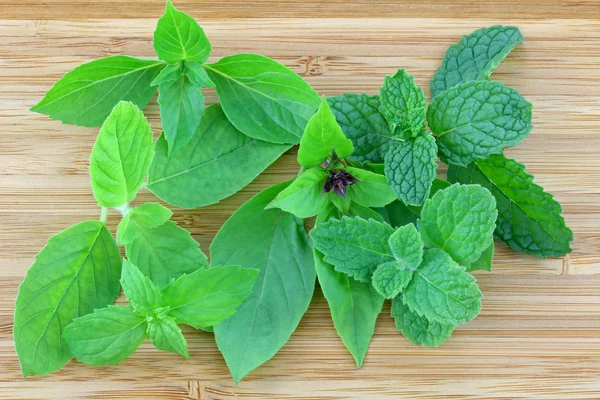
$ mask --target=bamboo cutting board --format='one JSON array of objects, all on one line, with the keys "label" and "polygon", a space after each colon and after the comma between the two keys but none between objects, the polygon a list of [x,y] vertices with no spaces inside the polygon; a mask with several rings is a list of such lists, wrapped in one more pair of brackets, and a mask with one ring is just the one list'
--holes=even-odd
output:
[{"label": "bamboo cutting board", "polygon": [[[600,2],[592,1],[567,2],[556,0],[543,4],[534,0],[456,2],[437,0],[427,2],[378,0],[321,2],[297,0],[176,1],[175,5],[200,21],[213,45],[212,61],[235,52],[256,52],[275,58],[301,74],[320,94],[337,95],[346,92],[376,93],[385,75],[405,67],[429,95],[428,83],[448,46],[476,28],[496,24],[517,24],[527,39],[499,67],[493,78],[516,88],[534,104],[534,129],[530,137],[507,154],[527,164],[529,172],[562,203],[566,220],[575,232],[574,252],[561,259],[540,260],[497,245],[493,273],[476,273],[484,296],[482,313],[477,319],[458,328],[451,339],[439,348],[431,349],[411,345],[396,331],[386,303],[362,370],[358,369],[336,335],[326,303],[318,288],[309,310],[286,346],[270,361],[235,386],[210,334],[186,329],[192,359],[188,361],[145,344],[134,355],[118,366],[95,368],[74,362],[50,376],[22,379],[12,340],[13,303],[20,283],[35,254],[53,234],[74,223],[100,216],[89,186],[88,158],[98,129],[69,126],[28,111],[63,74],[83,62],[120,53],[153,58],[152,33],[164,6],[163,0],[61,0],[0,0],[0,399],[64,399],[68,398],[121,399],[402,399],[471,398],[600,399]],[[242,203],[267,186],[296,176],[297,166],[293,149],[241,192],[213,207],[175,211],[175,221],[190,230],[205,252],[218,229]],[[161,129],[155,100],[145,110],[155,133]],[[153,201],[153,195],[144,192],[135,202]],[[113,214],[109,216],[109,227],[114,230],[119,219]],[[207,92],[209,104],[217,100],[214,92]]]}]

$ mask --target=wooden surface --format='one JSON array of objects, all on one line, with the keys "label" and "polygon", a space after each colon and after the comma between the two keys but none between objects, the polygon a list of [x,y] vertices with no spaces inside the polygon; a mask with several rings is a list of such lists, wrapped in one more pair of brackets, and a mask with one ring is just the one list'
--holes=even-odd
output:
[{"label": "wooden surface", "polygon": [[[384,76],[405,67],[429,95],[428,83],[448,46],[473,29],[497,23],[519,25],[526,39],[496,71],[494,78],[518,89],[534,106],[534,131],[520,146],[507,152],[529,166],[528,171],[563,204],[566,220],[575,232],[574,252],[563,258],[543,260],[518,254],[498,244],[493,273],[476,273],[484,296],[482,314],[475,320],[459,327],[449,341],[435,350],[409,344],[394,328],[386,303],[363,367],[359,371],[336,335],[326,303],[318,288],[307,314],[287,345],[270,361],[235,386],[210,334],[184,329],[193,359],[188,361],[145,344],[125,362],[115,367],[93,368],[74,362],[50,376],[22,379],[12,340],[13,305],[17,288],[37,252],[51,235],[80,220],[98,218],[99,214],[89,186],[88,159],[97,130],[65,125],[28,111],[63,73],[86,61],[120,53],[152,58],[152,32],[163,7],[163,1],[122,0],[0,1],[0,399],[50,398],[141,399],[400,399],[473,398],[600,399],[600,2],[485,1],[461,3],[441,1],[339,1],[323,4],[319,1],[178,1],[175,5],[197,17],[213,44],[212,60],[237,52],[256,52],[275,58],[299,72],[320,94],[335,95],[345,92],[377,92]],[[237,207],[264,187],[294,176],[298,168],[292,150],[246,189],[217,205],[190,211],[176,210],[175,221],[191,230],[205,252],[218,229]],[[161,129],[155,101],[146,110],[155,134]],[[144,192],[135,202],[152,201],[153,195]],[[108,224],[113,231],[119,219],[111,213]],[[214,92],[207,92],[209,103],[216,100]]]}]

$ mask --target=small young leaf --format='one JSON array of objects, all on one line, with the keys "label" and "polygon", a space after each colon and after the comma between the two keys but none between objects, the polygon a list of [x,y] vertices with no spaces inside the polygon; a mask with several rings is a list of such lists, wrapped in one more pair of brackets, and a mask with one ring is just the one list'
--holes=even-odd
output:
[{"label": "small young leaf", "polygon": [[482,270],[491,271],[494,252],[494,242],[492,242],[488,248],[482,252],[480,257],[475,261],[466,267],[467,272],[471,272],[477,270]]},{"label": "small young leaf", "polygon": [[395,297],[403,290],[404,290],[411,280],[413,275],[412,271],[405,266],[403,262],[399,261],[391,261],[383,264],[379,265],[373,274],[372,281],[373,286],[381,296],[387,299],[391,299]]},{"label": "small young leaf", "polygon": [[482,295],[478,288],[474,278],[455,262],[443,250],[433,248],[425,251],[423,262],[415,272],[411,281],[403,292],[403,299],[406,305],[420,316],[424,316],[428,319],[437,321],[443,324],[449,324],[456,325],[471,320],[480,313]]},{"label": "small young leaf", "polygon": [[310,119],[307,124],[300,142],[298,154],[298,163],[305,168],[309,168],[320,165],[327,159],[331,158],[334,150],[340,159],[344,159],[351,155],[354,149],[351,141],[345,137],[341,128],[337,123],[335,118],[324,96],[317,111]]},{"label": "small young leaf", "polygon": [[456,184],[439,191],[430,199],[426,201],[421,213],[421,217],[418,222],[418,228],[424,243],[428,247],[438,247],[450,255],[459,265],[468,265],[477,260],[493,241],[493,233],[497,216],[496,203],[490,193],[479,185],[460,185]]},{"label": "small young leaf", "polygon": [[524,40],[518,28],[513,26],[497,26],[479,29],[467,36],[463,36],[459,43],[450,47],[446,53],[442,62],[442,66],[436,72],[430,84],[432,98],[445,90],[462,83],[475,80],[484,80],[488,78],[498,65],[510,52],[515,47]]},{"label": "small young leaf", "polygon": [[184,73],[181,63],[174,64],[169,64],[165,66],[154,80],[152,81],[151,86],[159,86],[159,85],[172,82],[182,77]]},{"label": "small young leaf", "polygon": [[370,282],[372,273],[378,265],[394,259],[387,242],[393,231],[392,227],[384,223],[373,220],[366,220],[358,217],[351,218],[345,216],[340,220],[332,219],[315,227],[309,234],[313,240],[315,248],[324,254],[324,261],[334,265],[336,271],[345,273],[362,282]]},{"label": "small young leaf", "polygon": [[436,171],[438,166],[436,162],[437,154],[436,156],[437,147],[434,139],[430,134],[423,132],[414,138],[410,138],[404,141],[393,144],[385,157],[385,175],[395,193],[405,204],[420,206],[429,196],[432,183],[436,176]]},{"label": "small young leaf", "polygon": [[279,144],[298,144],[305,127],[320,103],[319,96],[300,76],[282,64],[263,56],[251,54],[239,54],[226,57],[216,63],[203,66],[214,83],[223,109],[228,118],[236,128],[253,138]]},{"label": "small young leaf", "polygon": [[193,18],[182,12],[177,10],[172,4],[170,0],[167,0],[164,14],[158,21],[156,29],[154,33],[154,48],[159,58],[172,64],[184,60],[202,63],[209,57],[211,50],[211,46],[203,30]]},{"label": "small young leaf", "polygon": [[317,216],[315,226],[330,219],[341,219],[344,215],[348,215],[350,217],[360,217],[364,219],[372,219],[380,222],[384,221],[382,216],[376,211],[370,208],[359,205],[355,203],[350,203],[347,214],[345,214],[340,210],[334,204],[330,202]]},{"label": "small young leaf", "polygon": [[396,195],[388,184],[385,176],[367,170],[351,167],[346,167],[347,172],[360,181],[348,187],[347,192],[348,198],[353,202],[365,207],[382,207],[390,203],[396,199]]},{"label": "small young leaf", "polygon": [[125,295],[127,299],[131,304],[135,311],[143,315],[152,315],[157,308],[161,307],[161,293],[158,287],[134,265],[128,260],[123,260],[122,276],[120,281]]},{"label": "small young leaf", "polygon": [[392,135],[402,139],[408,139],[416,136],[425,128],[426,104],[426,99],[422,89],[415,84],[414,77],[410,75],[402,68],[392,76],[386,76],[381,91],[381,96],[379,109],[388,122]]},{"label": "small young leaf", "polygon": [[152,342],[157,349],[171,352],[180,355],[186,359],[190,359],[187,347],[187,343],[180,329],[175,321],[171,318],[167,317],[168,318],[154,319],[148,322],[147,332]]},{"label": "small young leaf", "polygon": [[395,321],[396,329],[401,332],[412,343],[429,347],[436,347],[440,345],[451,336],[454,326],[450,324],[444,324],[430,320],[411,311],[409,307],[404,305],[401,294],[392,300],[392,310],[391,314]]},{"label": "small young leaf", "polygon": [[129,244],[135,237],[140,229],[151,229],[162,225],[170,219],[173,213],[168,209],[160,204],[161,203],[146,203],[134,208],[130,210],[128,214],[123,217],[117,228],[117,243],[120,245]]},{"label": "small young leaf", "polygon": [[504,86],[501,82],[486,81],[472,81],[464,83],[447,90],[433,99],[427,113],[427,119],[430,129],[438,138],[438,153],[443,162],[464,166],[478,159],[484,159],[493,154],[501,154],[504,148],[514,146],[521,142],[531,132],[532,105],[527,101],[514,89]]},{"label": "small young leaf", "polygon": [[126,56],[112,56],[93,61],[79,66],[62,77],[31,110],[43,114],[67,124],[73,124],[89,127],[96,127],[101,126],[114,107],[121,101],[128,101],[143,109],[152,98],[157,89],[150,84],[166,64],[153,60],[144,60]]},{"label": "small young leaf", "polygon": [[496,200],[498,211],[498,218],[496,222],[495,237],[515,250],[535,255],[539,257],[559,257],[571,251],[570,243],[573,239],[572,231],[565,225],[565,221],[561,215],[562,209],[559,203],[554,200],[552,195],[548,193],[541,187],[533,182],[533,176],[525,172],[525,166],[513,159],[509,159],[502,155],[495,155],[484,161],[481,160],[464,168],[451,166],[448,171],[448,179],[453,182],[470,183],[479,184],[491,191]]},{"label": "small young leaf", "polygon": [[327,176],[326,172],[320,167],[312,167],[305,171],[299,176],[286,188],[274,198],[272,202],[268,204],[266,208],[279,208],[285,211],[293,214],[300,218],[306,218],[317,215],[329,203],[328,195],[322,192]]},{"label": "small young leaf", "polygon": [[99,133],[91,154],[90,169],[91,183],[95,197],[99,205],[106,207],[117,207],[127,204],[135,197],[145,178],[153,158],[153,142],[151,128],[143,114],[132,102],[120,102],[115,107],[104,123]]},{"label": "small young leaf", "polygon": [[412,223],[396,229],[390,237],[388,243],[395,258],[403,264],[407,269],[414,270],[422,263],[423,257],[423,249],[424,245],[419,233]]},{"label": "small young leaf", "polygon": [[121,362],[134,352],[147,336],[146,331],[147,326],[145,318],[134,310],[132,306],[116,306],[110,305],[105,308],[97,309],[92,313],[76,319],[70,324],[65,327],[62,338],[78,361],[95,366],[111,365]]},{"label": "small young leaf", "polygon": [[214,88],[215,85],[208,76],[201,63],[193,62],[187,62],[185,66],[185,74],[192,83],[197,86],[201,87]]}]

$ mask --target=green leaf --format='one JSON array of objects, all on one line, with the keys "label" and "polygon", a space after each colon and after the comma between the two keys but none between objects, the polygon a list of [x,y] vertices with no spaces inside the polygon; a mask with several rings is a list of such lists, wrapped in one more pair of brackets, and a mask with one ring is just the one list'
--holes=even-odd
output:
[{"label": "green leaf", "polygon": [[504,86],[501,82],[487,81],[471,81],[456,86],[435,97],[432,101],[427,113],[427,119],[430,129],[438,138],[438,153],[443,162],[464,166],[478,159],[484,159],[493,154],[501,154],[504,148],[514,146],[520,143],[531,131],[532,105],[527,101],[514,89]]},{"label": "green leaf", "polygon": [[100,127],[114,107],[121,101],[130,101],[142,109],[146,106],[157,90],[150,84],[166,64],[153,60],[143,60],[126,56],[113,56],[96,60],[81,65],[64,75],[31,110],[43,114],[67,124],[73,124],[89,127]]},{"label": "green leaf", "polygon": [[298,154],[298,163],[305,168],[309,168],[320,165],[326,160],[331,158],[334,150],[340,159],[344,159],[351,155],[354,149],[351,141],[345,137],[341,128],[338,124],[325,97],[322,97],[321,104],[317,111],[310,119],[307,124],[300,142]]},{"label": "green leaf", "polygon": [[382,207],[390,203],[396,199],[396,195],[388,184],[385,176],[367,170],[351,167],[346,167],[347,171],[361,182],[352,185],[347,188],[347,195],[350,200],[364,207]]},{"label": "green leaf", "polygon": [[442,66],[436,72],[430,84],[432,97],[436,96],[445,90],[464,82],[487,79],[499,64],[510,52],[515,47],[524,40],[518,28],[513,26],[497,26],[479,29],[467,36],[463,36],[459,43],[450,47],[446,53],[442,62]]},{"label": "green leaf", "polygon": [[395,142],[389,129],[388,123],[384,117],[379,111],[380,101],[379,96],[370,96],[366,94],[343,94],[345,95],[328,98],[328,102],[334,115],[338,123],[341,127],[346,137],[352,141],[354,148],[354,153],[348,158],[362,162],[367,162],[381,163],[391,144]]},{"label": "green leaf", "polygon": [[195,62],[187,62],[185,66],[185,74],[192,83],[197,86],[201,87],[214,88],[215,86],[214,82],[211,81],[203,67],[202,64]]},{"label": "green leaf", "polygon": [[211,50],[211,46],[203,30],[193,18],[175,8],[169,0],[167,0],[164,14],[158,21],[154,35],[154,48],[159,59],[167,61],[169,63],[175,63],[182,60],[195,61],[202,63],[209,57]]},{"label": "green leaf", "polygon": [[478,288],[474,277],[467,273],[465,269],[452,260],[450,256],[440,249],[433,248],[425,251],[423,262],[415,272],[411,281],[403,292],[403,298],[406,305],[420,316],[445,324],[457,325],[475,318],[480,312],[482,295]]},{"label": "green leaf", "polygon": [[460,265],[468,265],[477,260],[493,241],[493,233],[497,216],[496,203],[490,193],[479,185],[460,185],[456,184],[439,191],[430,199],[425,202],[418,224],[418,229],[426,247],[437,247],[445,251]]},{"label": "green leaf", "polygon": [[482,252],[480,257],[474,262],[467,266],[466,267],[467,272],[471,272],[477,270],[482,270],[491,271],[494,252],[494,243],[492,242],[488,248]]},{"label": "green leaf", "polygon": [[310,235],[314,242],[314,247],[324,254],[324,261],[333,265],[337,271],[347,274],[357,280],[363,282],[370,282],[372,274],[377,266],[385,262],[395,260],[388,245],[388,240],[393,232],[392,227],[384,223],[373,220],[366,220],[360,217],[350,218],[345,216],[340,220],[333,219],[319,225],[311,231]]},{"label": "green leaf", "polygon": [[144,316],[149,315],[153,315],[155,310],[162,306],[161,293],[158,287],[133,264],[128,260],[124,260],[123,264],[121,280],[120,281],[125,295],[128,300],[136,311]]},{"label": "green leaf", "polygon": [[160,72],[156,78],[152,81],[151,86],[157,86],[163,84],[172,82],[177,80],[183,76],[184,72],[181,63],[177,63],[175,64],[167,64]]},{"label": "green leaf", "polygon": [[251,54],[239,54],[225,57],[216,63],[204,66],[211,80],[215,83],[217,93],[224,111],[228,118],[235,127],[250,137],[274,143],[287,144],[298,144],[305,127],[320,103],[319,96],[300,76],[282,64],[263,56]]},{"label": "green leaf", "polygon": [[366,219],[372,219],[380,222],[384,221],[382,216],[376,211],[370,208],[359,205],[355,203],[350,203],[347,214],[345,214],[340,210],[334,204],[330,202],[317,216],[316,220],[315,225],[319,224],[333,218],[337,219],[341,219],[343,215],[347,215],[351,217],[360,217]]},{"label": "green leaf", "polygon": [[157,349],[171,352],[180,355],[186,359],[190,359],[187,347],[187,343],[180,329],[175,321],[171,318],[167,317],[168,318],[154,319],[148,322],[147,332],[152,342]]},{"label": "green leaf", "polygon": [[402,333],[412,343],[429,347],[436,347],[440,345],[451,336],[454,326],[450,324],[444,324],[430,320],[413,312],[404,304],[401,295],[392,300],[392,316],[395,320],[396,329]]},{"label": "green leaf", "polygon": [[403,264],[407,269],[414,270],[422,263],[423,257],[423,249],[424,245],[420,235],[413,223],[397,228],[390,237],[388,243],[395,258]]},{"label": "green leaf", "polygon": [[204,110],[204,98],[199,87],[189,81],[188,76],[184,76],[174,81],[159,85],[159,91],[158,102],[160,106],[160,112],[164,137],[168,144],[169,154],[172,154],[189,143],[200,123]]},{"label": "green leaf", "polygon": [[429,196],[432,183],[436,176],[436,171],[438,166],[436,162],[436,154],[437,148],[434,137],[424,132],[418,136],[396,144],[390,148],[385,158],[385,175],[395,193],[405,204],[420,206]]},{"label": "green leaf", "polygon": [[326,172],[320,167],[313,167],[306,170],[281,192],[268,204],[266,208],[279,208],[285,211],[293,214],[300,218],[307,218],[318,214],[329,203],[329,198],[327,194],[322,192],[327,176]]},{"label": "green leaf", "polygon": [[162,225],[170,219],[172,215],[171,211],[159,203],[154,202],[152,203],[146,203],[132,209],[125,215],[119,224],[117,230],[117,244],[122,245],[132,242],[140,229],[151,229]]},{"label": "green leaf", "polygon": [[316,277],[311,242],[305,230],[303,220],[277,209],[264,210],[265,206],[290,183],[286,182],[269,188],[258,194],[236,211],[222,227],[211,245],[211,263],[219,265],[239,265],[245,268],[259,268],[260,272],[251,294],[234,315],[214,328],[217,344],[226,361],[235,381],[239,382],[243,377],[272,357],[288,340],[306,311],[312,298]]},{"label": "green leaf", "polygon": [[182,275],[191,273],[201,268],[208,267],[207,258],[199,248],[198,243],[190,236],[190,232],[178,226],[173,221],[168,221],[164,224],[150,229],[146,228],[140,228],[134,240],[125,246],[126,253],[129,260],[158,287],[162,288],[172,280],[176,279]]},{"label": "green leaf", "polygon": [[257,269],[245,268],[233,266],[217,267],[198,270],[188,275],[183,275],[166,286],[163,291],[163,305],[170,308],[168,315],[174,318],[180,323],[193,326],[214,326],[234,314],[237,309],[253,290],[254,284],[259,272]]},{"label": "green leaf", "polygon": [[117,207],[129,203],[136,195],[143,183],[153,158],[153,144],[151,128],[143,114],[133,103],[125,102],[120,102],[115,107],[101,128],[91,153],[90,168],[91,183],[96,200],[100,206],[109,207]]},{"label": "green leaf", "polygon": [[406,139],[417,136],[421,131],[425,129],[426,103],[426,99],[422,89],[415,84],[414,77],[410,75],[403,69],[396,72],[393,76],[386,76],[381,91],[381,96],[379,109],[389,123],[390,130],[393,135],[402,139]]},{"label": "green leaf", "polygon": [[406,267],[404,263],[400,261],[391,261],[379,265],[373,274],[372,281],[373,286],[384,298],[389,299],[393,298],[403,291],[412,279],[413,272]]},{"label": "green leaf", "polygon": [[565,225],[564,219],[561,215],[562,209],[559,203],[541,187],[533,182],[533,176],[525,172],[525,166],[513,159],[509,159],[502,155],[495,155],[484,161],[479,161],[464,168],[451,166],[448,171],[448,179],[453,182],[470,183],[479,184],[489,190],[495,196],[498,212],[498,217],[496,222],[495,237],[515,250],[535,255],[539,257],[559,257],[571,251],[570,243],[573,239],[572,231]]},{"label": "green leaf", "polygon": [[50,238],[46,246],[40,251],[19,288],[15,306],[14,329],[14,337],[17,354],[21,363],[23,376],[48,374],[59,369],[73,356],[61,340],[62,329],[75,318],[84,315],[113,302],[120,290],[119,280],[121,269],[121,261],[118,248],[108,229],[100,221],[86,221],[71,227]]},{"label": "green leaf", "polygon": [[117,306],[109,305],[108,307],[94,310],[94,312],[76,319],[65,327],[62,337],[71,352],[79,361],[90,365],[97,366],[116,364],[126,359],[129,355],[133,354],[138,347],[146,339],[146,319],[134,310],[132,306]]},{"label": "green leaf", "polygon": [[193,208],[213,204],[235,193],[248,184],[291,146],[279,145],[250,138],[239,131],[230,123],[219,105],[214,105],[207,108],[196,132],[188,144],[169,156],[166,141],[162,135],[158,140],[155,147],[155,158],[149,172],[148,189],[160,198],[171,204],[185,208]]},{"label": "green leaf", "polygon": [[315,249],[314,253],[316,270],[321,288],[329,306],[336,331],[355,360],[357,367],[361,367],[374,332],[377,318],[382,308],[384,299],[373,287],[370,283],[357,282],[344,273],[336,272],[333,266],[325,262],[321,253]]}]

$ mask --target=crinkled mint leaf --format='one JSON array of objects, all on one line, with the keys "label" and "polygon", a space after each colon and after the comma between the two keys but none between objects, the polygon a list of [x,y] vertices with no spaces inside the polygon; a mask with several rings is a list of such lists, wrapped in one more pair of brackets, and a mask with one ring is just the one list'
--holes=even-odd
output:
[{"label": "crinkled mint leaf", "polygon": [[151,229],[162,225],[170,219],[172,215],[171,211],[159,203],[154,202],[152,203],[146,203],[132,209],[123,217],[117,228],[117,242],[120,246],[131,242],[135,237],[141,228]]},{"label": "crinkled mint leaf", "polygon": [[533,182],[533,176],[525,172],[525,166],[513,159],[509,159],[502,155],[495,155],[484,161],[479,161],[464,168],[451,166],[448,171],[448,179],[453,182],[470,183],[479,184],[491,191],[496,200],[498,212],[498,217],[496,222],[495,237],[515,250],[535,255],[539,257],[556,257],[561,256],[571,251],[570,243],[573,239],[572,231],[567,227],[561,214],[562,209],[559,203],[554,200],[552,195],[548,193],[541,187]]},{"label": "crinkled mint leaf", "polygon": [[480,257],[476,261],[466,266],[465,265],[467,272],[470,272],[478,270],[482,270],[491,271],[494,252],[495,247],[494,246],[494,242],[492,242],[487,249],[482,252]]},{"label": "crinkled mint leaf", "polygon": [[347,188],[347,197],[353,202],[365,207],[382,207],[390,203],[396,199],[396,195],[388,184],[385,176],[366,170],[347,166],[346,171],[360,181],[352,185]]},{"label": "crinkled mint leaf", "polygon": [[395,258],[403,264],[408,269],[413,270],[417,268],[421,263],[423,259],[423,249],[424,245],[420,235],[413,223],[397,228],[390,237],[388,243]]},{"label": "crinkled mint leaf", "polygon": [[392,145],[385,157],[385,175],[395,193],[405,204],[420,206],[429,196],[432,183],[436,176],[436,171],[438,166],[436,162],[437,154],[436,156],[437,147],[434,138],[427,133],[423,132],[416,137],[407,139],[406,141],[400,141]]},{"label": "crinkled mint leaf", "polygon": [[396,329],[401,332],[412,343],[429,347],[436,347],[440,345],[451,336],[454,326],[450,324],[443,324],[436,321],[430,320],[411,311],[409,307],[404,304],[402,300],[402,294],[392,300],[392,310],[391,314],[395,321]]},{"label": "crinkled mint leaf", "polygon": [[410,75],[403,69],[396,72],[393,76],[386,76],[381,90],[381,94],[379,110],[384,116],[388,122],[392,135],[402,139],[406,139],[417,136],[425,127],[426,107],[426,99],[422,89],[415,84],[414,77]]},{"label": "crinkled mint leaf", "polygon": [[420,316],[424,316],[428,319],[437,321],[443,324],[457,325],[475,318],[480,312],[482,295],[478,288],[474,277],[468,273],[460,266],[446,253],[440,249],[434,248],[425,251],[423,262],[415,272],[411,281],[403,292],[403,298],[406,305]]},{"label": "crinkled mint leaf", "polygon": [[437,137],[439,157],[446,163],[464,166],[478,159],[484,159],[493,154],[501,154],[504,148],[514,146],[520,143],[531,131],[532,105],[526,100],[514,89],[504,86],[501,82],[485,81],[466,82],[447,90],[433,99],[427,113],[427,119],[430,129]]},{"label": "crinkled mint leaf", "polygon": [[166,64],[153,60],[144,60],[126,56],[111,56],[86,63],[65,74],[31,110],[43,114],[67,124],[73,124],[89,127],[96,127],[101,126],[114,107],[121,101],[128,101],[143,109],[152,98],[157,89],[150,84]]},{"label": "crinkled mint leaf", "polygon": [[451,46],[446,53],[442,62],[442,66],[436,72],[430,84],[432,98],[445,90],[464,82],[487,79],[499,64],[510,52],[515,47],[524,40],[518,28],[513,26],[502,26],[499,25],[476,30],[469,35],[463,36],[458,44]]},{"label": "crinkled mint leaf", "polygon": [[177,80],[183,76],[184,72],[181,63],[174,64],[167,64],[160,72],[156,78],[152,81],[151,86],[156,86],[167,83]]},{"label": "crinkled mint leaf", "polygon": [[158,287],[132,263],[126,259],[123,262],[122,275],[120,281],[125,295],[127,299],[133,307],[135,311],[143,315],[152,315],[162,304],[161,297],[161,293]]},{"label": "crinkled mint leaf", "polygon": [[497,215],[496,202],[489,192],[479,185],[461,185],[455,184],[447,188],[439,191],[430,199],[425,202],[418,223],[418,229],[426,247],[437,247],[445,251],[460,265],[468,265],[477,260],[493,241],[493,233]]},{"label": "crinkled mint leaf", "polygon": [[399,261],[391,261],[379,265],[373,274],[372,281],[373,286],[381,296],[387,299],[392,299],[404,290],[411,280],[413,274],[411,270],[407,268],[403,262]]},{"label": "crinkled mint leaf", "polygon": [[361,282],[370,282],[372,273],[378,265],[394,259],[388,244],[388,240],[393,231],[392,227],[384,223],[373,220],[366,220],[360,217],[350,218],[345,216],[340,220],[333,219],[318,225],[310,232],[315,248],[324,254],[324,261],[333,265],[336,271],[344,273]]},{"label": "crinkled mint leaf", "polygon": [[307,218],[316,215],[325,208],[329,201],[328,195],[322,192],[327,176],[326,172],[320,167],[312,167],[305,171],[299,176],[286,188],[275,197],[267,206],[267,208],[279,208],[285,211],[293,214],[300,218]]},{"label": "crinkled mint leaf", "polygon": [[157,349],[171,352],[180,355],[186,359],[190,359],[187,347],[187,343],[180,329],[175,321],[171,318],[167,317],[168,318],[154,319],[148,322],[147,332],[152,342]]},{"label": "crinkled mint leaf", "polygon": [[185,74],[192,83],[197,86],[200,87],[214,88],[215,86],[214,82],[208,77],[208,75],[201,64],[197,62],[185,62]]},{"label": "crinkled mint leaf", "polygon": [[143,114],[134,103],[126,102],[120,102],[115,107],[104,123],[99,133],[91,153],[90,168],[91,183],[94,195],[99,205],[106,207],[116,207],[124,205],[133,200],[144,181],[153,158],[153,142],[151,128]]}]

